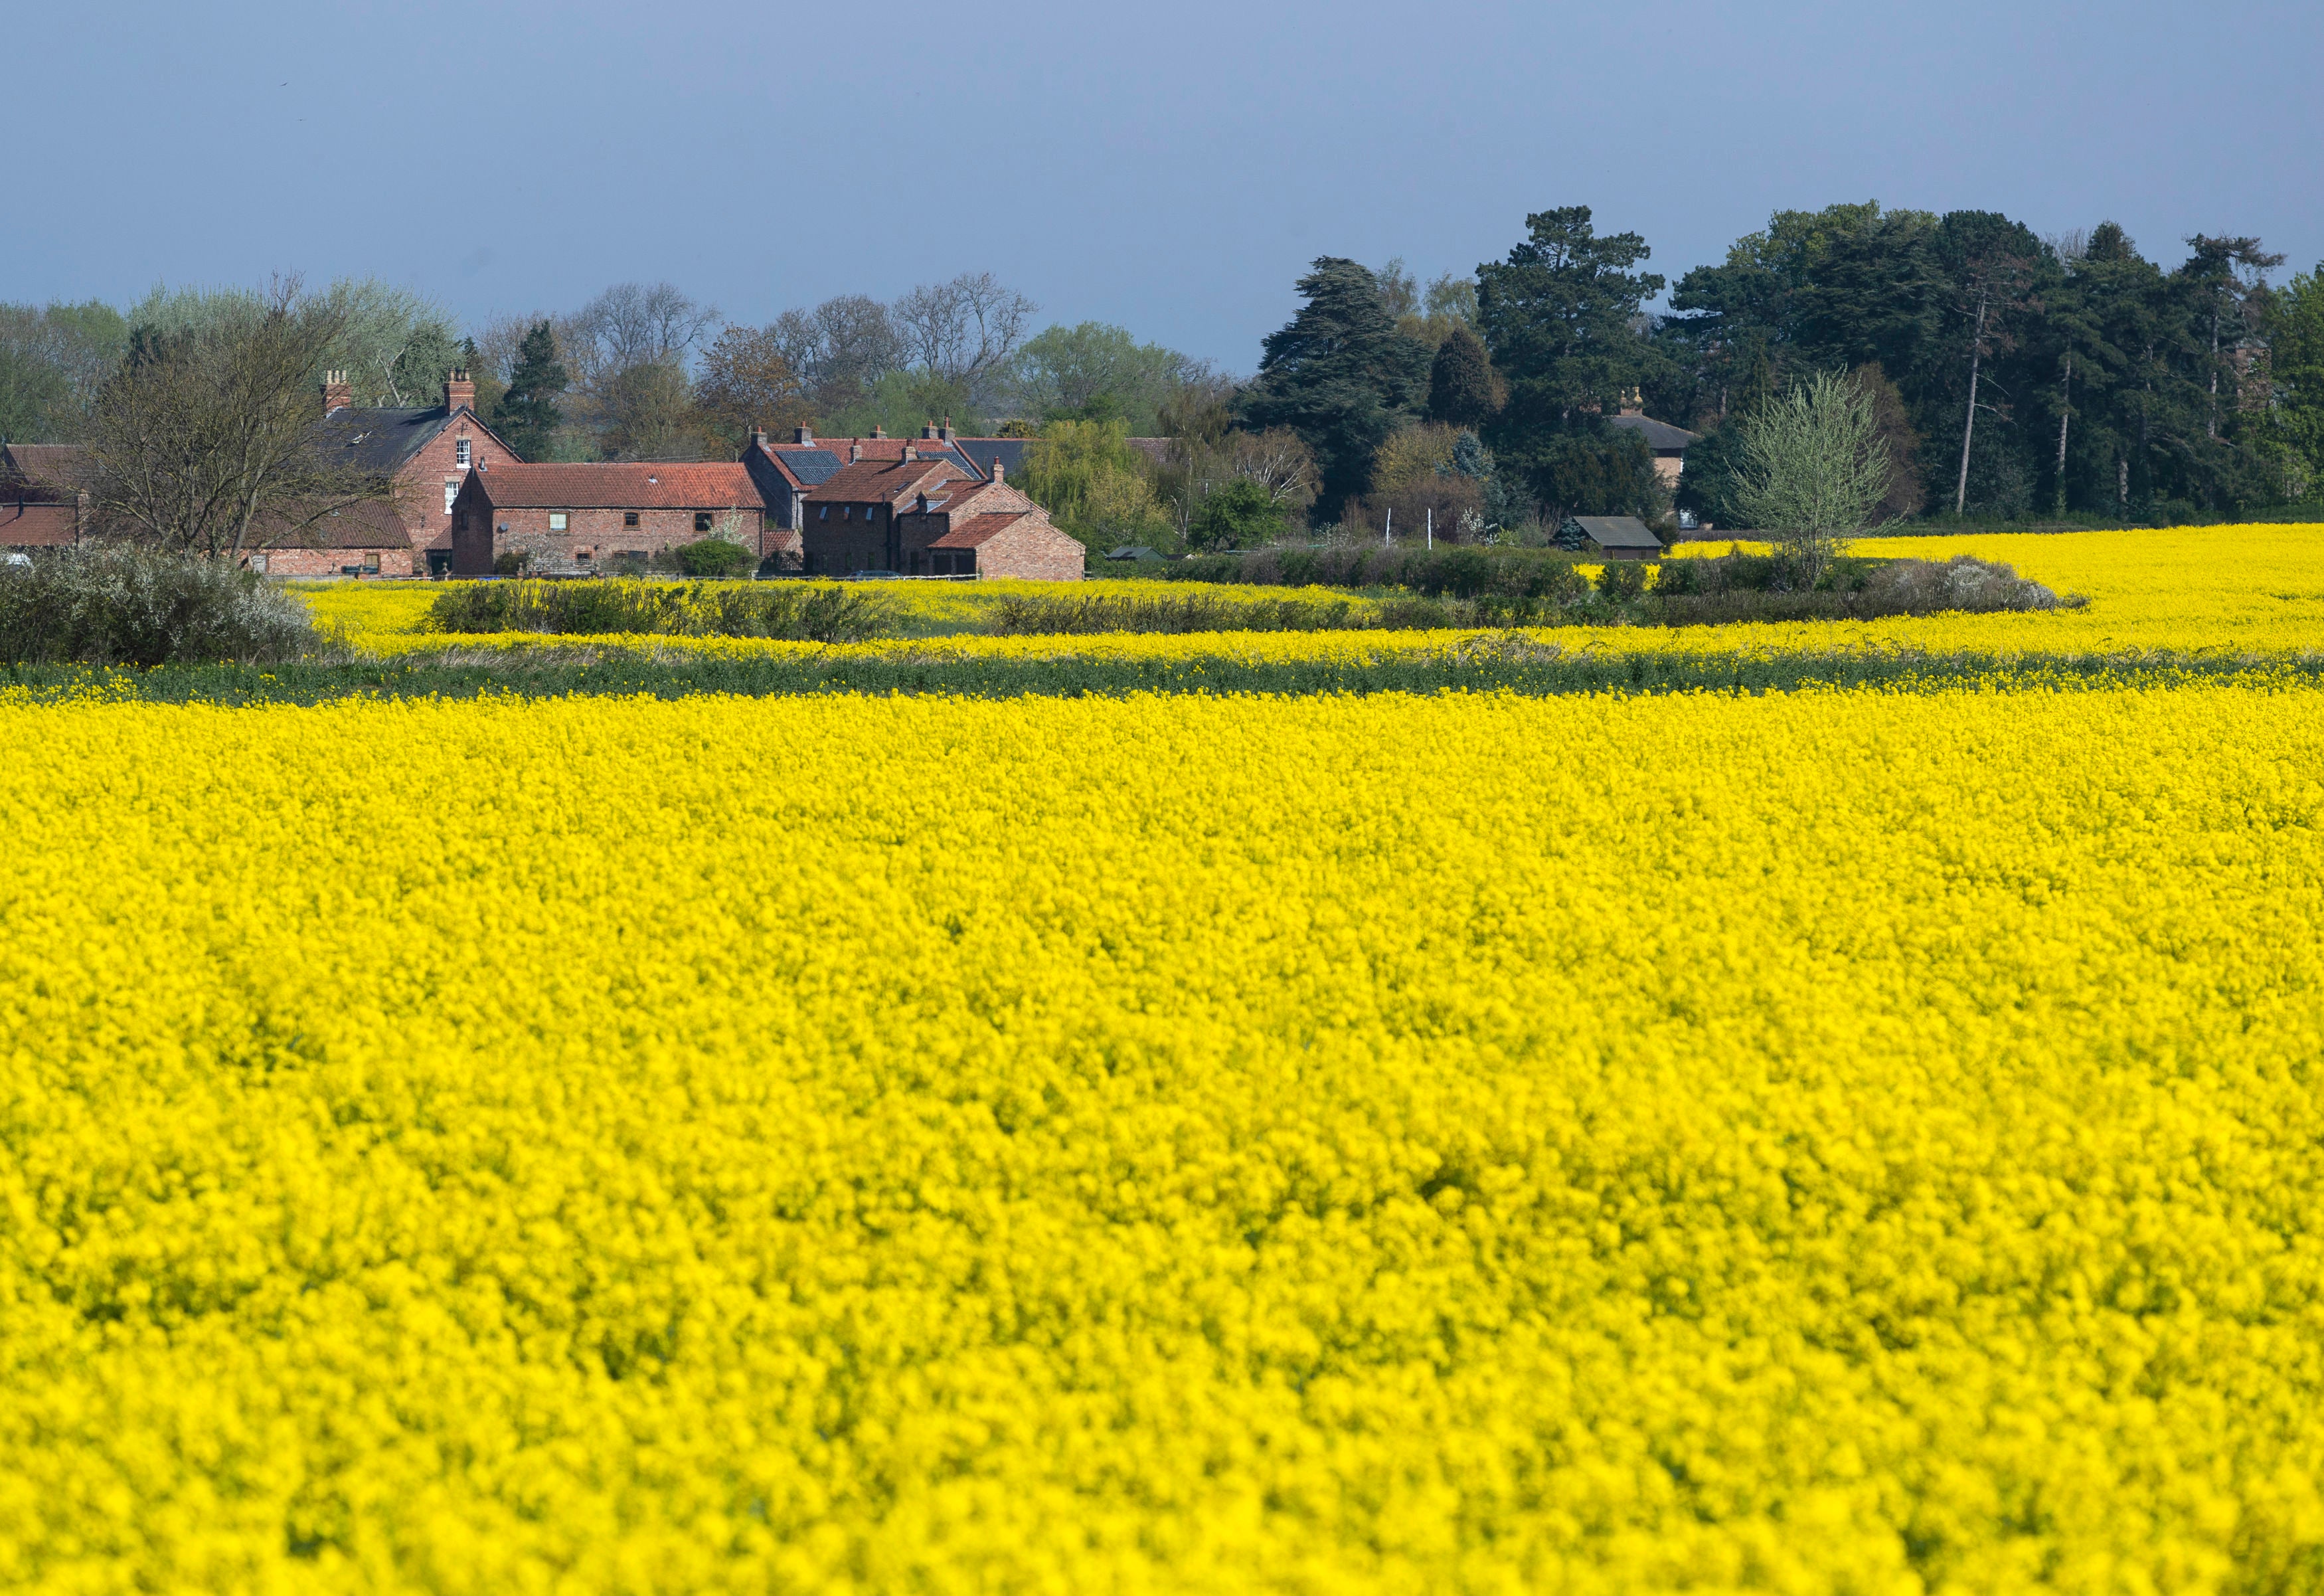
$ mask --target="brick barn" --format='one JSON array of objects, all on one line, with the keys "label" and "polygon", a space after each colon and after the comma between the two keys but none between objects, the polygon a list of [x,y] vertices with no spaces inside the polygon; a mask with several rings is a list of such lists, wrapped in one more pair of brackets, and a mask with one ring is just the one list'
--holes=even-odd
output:
[{"label": "brick barn", "polygon": [[514,551],[530,556],[530,570],[549,575],[592,575],[622,556],[640,558],[714,536],[724,536],[751,550],[762,563],[777,550],[769,512],[747,467],[740,463],[512,464],[471,473],[454,503],[451,572],[463,577],[492,575],[498,557]]},{"label": "brick barn", "polygon": [[251,540],[244,562],[254,571],[275,577],[308,577],[410,576],[412,553],[408,527],[396,505],[377,500],[328,512],[301,526],[276,530],[260,529]]},{"label": "brick barn", "polygon": [[440,405],[420,408],[354,407],[344,374],[327,374],[322,400],[325,421],[319,446],[344,460],[390,477],[394,484],[394,504],[406,534],[407,558],[383,550],[383,575],[448,575],[452,565],[452,509],[459,489],[472,473],[521,463],[521,458],[475,414],[475,384],[464,371],[448,374]]}]

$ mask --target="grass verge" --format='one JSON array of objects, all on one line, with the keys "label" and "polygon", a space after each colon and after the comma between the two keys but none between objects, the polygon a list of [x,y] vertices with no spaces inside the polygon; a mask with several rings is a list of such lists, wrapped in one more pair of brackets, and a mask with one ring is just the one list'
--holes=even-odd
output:
[{"label": "grass verge", "polygon": [[1970,686],[1999,690],[2155,687],[2221,681],[2324,684],[2324,654],[2273,657],[2152,650],[2047,656],[1851,650],[1727,656],[1577,650],[1515,633],[1471,636],[1438,648],[1379,658],[1268,660],[1220,657],[1165,659],[802,655],[779,658],[660,657],[617,650],[541,650],[493,657],[478,650],[403,656],[390,661],[305,662],[277,666],[167,666],[146,670],[27,666],[0,670],[0,704],[86,698],[172,704],[309,705],[351,697],[397,698],[727,694],[748,697],[925,694],[982,697],[1113,696],[1145,693],[1290,695],[1508,691],[1528,696],[1710,692],[1777,693],[1815,688],[1886,687],[1903,692]]}]

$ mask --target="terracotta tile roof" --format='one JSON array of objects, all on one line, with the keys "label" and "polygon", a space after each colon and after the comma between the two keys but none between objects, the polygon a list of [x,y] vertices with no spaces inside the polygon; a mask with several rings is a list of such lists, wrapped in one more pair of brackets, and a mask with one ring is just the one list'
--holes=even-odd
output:
[{"label": "terracotta tile roof", "polygon": [[0,503],[0,548],[51,547],[72,544],[76,540],[75,509],[73,505],[27,503],[20,506],[13,497]]},{"label": "terracotta tile roof", "polygon": [[945,534],[931,541],[927,547],[934,549],[960,549],[978,547],[1002,531],[1027,519],[1032,512],[973,515],[953,525]]},{"label": "terracotta tile roof", "polygon": [[255,528],[249,545],[254,549],[410,549],[412,537],[387,501],[372,501],[330,512],[300,527]]},{"label": "terracotta tile roof", "polygon": [[894,503],[912,496],[925,487],[931,491],[945,481],[964,478],[973,481],[961,466],[945,458],[905,462],[899,457],[886,461],[869,459],[845,466],[821,483],[807,490],[805,496],[810,501]]},{"label": "terracotta tile roof", "polygon": [[676,508],[680,509],[720,509],[762,506],[764,502],[743,464],[733,463],[608,463],[503,465],[476,475],[484,495],[495,509]]},{"label": "terracotta tile roof", "polygon": [[11,500],[21,492],[29,499],[64,494],[63,484],[77,476],[88,459],[88,450],[82,446],[47,444],[11,444],[0,447],[0,484],[5,484]]}]

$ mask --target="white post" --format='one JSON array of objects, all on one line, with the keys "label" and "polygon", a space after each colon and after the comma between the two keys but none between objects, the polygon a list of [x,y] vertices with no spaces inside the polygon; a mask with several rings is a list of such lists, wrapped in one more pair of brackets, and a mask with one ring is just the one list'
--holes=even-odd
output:
[{"label": "white post", "polygon": [[1433,506],[1426,508],[1426,536],[1425,546],[1428,549],[1433,550]]},{"label": "white post", "polygon": [[1392,546],[1393,510],[1391,506],[1387,512],[1384,527],[1384,546]]}]

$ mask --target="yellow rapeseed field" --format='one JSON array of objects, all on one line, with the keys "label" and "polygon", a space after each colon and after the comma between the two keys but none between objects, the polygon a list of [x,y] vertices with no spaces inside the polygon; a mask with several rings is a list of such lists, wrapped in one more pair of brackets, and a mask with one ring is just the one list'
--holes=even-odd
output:
[{"label": "yellow rapeseed field", "polygon": [[[2013,564],[2024,576],[2093,600],[2087,608],[2035,613],[1952,614],[1857,623],[1812,622],[1663,629],[1640,627],[1542,629],[1536,635],[1568,650],[1753,655],[1860,650],[1968,651],[2012,658],[2164,651],[2284,659],[2324,650],[2324,526],[2287,525],[1864,540],[1856,551],[1875,556],[1943,558],[1964,553]],[[843,645],[835,654],[954,657],[1053,655],[1193,660],[1223,652],[1265,659],[1351,659],[1442,649],[1445,632],[1101,635],[1056,639],[971,635]],[[437,590],[431,584],[343,584],[304,590],[318,617],[346,628],[358,646],[383,656],[442,650],[572,648],[576,639],[507,633],[452,637],[419,630]],[[973,625],[976,607],[1004,591],[1055,594],[1055,584],[894,585],[881,595],[945,624]],[[1343,596],[1324,590],[1122,580],[1086,583],[1080,591],[1177,598],[1195,593],[1227,602]],[[743,639],[589,638],[589,646],[733,656],[821,651],[816,645]],[[1729,543],[1682,546],[1689,554],[1723,553]]]},{"label": "yellow rapeseed field", "polygon": [[2324,694],[2238,686],[2150,691],[1595,697],[343,701],[318,707],[0,706],[0,1584],[41,1591],[1286,1591],[2297,1592],[2324,1585]]}]

